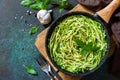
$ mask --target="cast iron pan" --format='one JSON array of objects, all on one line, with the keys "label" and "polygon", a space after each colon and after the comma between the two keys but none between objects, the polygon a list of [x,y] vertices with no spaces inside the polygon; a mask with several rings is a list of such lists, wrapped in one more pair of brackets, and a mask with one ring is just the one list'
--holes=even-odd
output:
[{"label": "cast iron pan", "polygon": [[[97,12],[93,15],[90,14],[85,12],[79,12],[81,11],[77,12],[70,12],[66,14],[63,15],[53,22],[53,25],[52,23],[47,33],[45,42],[45,46],[47,54],[53,65],[60,71],[66,74],[73,76],[84,76],[93,72],[99,68],[105,61],[107,58],[108,54],[110,50],[110,37],[108,32],[106,28],[107,24],[108,23],[110,18],[114,11],[118,8],[120,4],[120,0],[113,0],[108,6],[101,10]],[[79,72],[80,73],[75,73],[69,72],[65,70],[64,70],[59,66],[57,65],[55,61],[53,61],[53,60],[50,56],[50,52],[48,46],[49,40],[51,36],[51,35],[55,28],[57,24],[57,22],[59,22],[66,18],[67,17],[71,16],[72,15],[83,15],[88,17],[92,19],[97,21],[102,24],[102,28],[104,29],[106,33],[106,37],[107,43],[108,45],[106,46],[108,46],[104,57],[101,61],[99,65],[94,69],[87,71],[83,73]]]}]

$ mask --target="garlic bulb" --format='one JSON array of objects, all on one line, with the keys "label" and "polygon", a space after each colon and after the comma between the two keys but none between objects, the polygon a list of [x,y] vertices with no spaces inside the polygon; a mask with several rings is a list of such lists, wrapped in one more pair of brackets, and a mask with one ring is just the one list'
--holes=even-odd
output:
[{"label": "garlic bulb", "polygon": [[51,17],[50,12],[51,14],[52,10],[41,10],[37,13],[37,17],[41,24],[47,24],[51,21]]}]

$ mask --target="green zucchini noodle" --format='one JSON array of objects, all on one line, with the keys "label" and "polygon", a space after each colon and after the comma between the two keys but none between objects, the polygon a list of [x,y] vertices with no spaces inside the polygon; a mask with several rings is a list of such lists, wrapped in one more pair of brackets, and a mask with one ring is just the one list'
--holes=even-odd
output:
[{"label": "green zucchini noodle", "polygon": [[[58,24],[52,34],[50,38],[48,47],[50,51],[50,55],[53,60],[63,69],[67,71],[75,73],[89,71],[87,70],[91,70],[97,67],[104,56],[107,48],[107,42],[105,38],[106,37],[105,30],[101,27],[102,25],[98,22],[87,17],[82,15],[73,15],[66,18],[60,22]],[[92,43],[95,47],[99,47],[100,48],[94,51],[89,51],[84,54],[84,55],[79,52],[82,50],[82,47],[77,48],[79,47],[78,46],[75,41],[75,39],[79,39],[85,43],[85,44],[90,43]]]}]

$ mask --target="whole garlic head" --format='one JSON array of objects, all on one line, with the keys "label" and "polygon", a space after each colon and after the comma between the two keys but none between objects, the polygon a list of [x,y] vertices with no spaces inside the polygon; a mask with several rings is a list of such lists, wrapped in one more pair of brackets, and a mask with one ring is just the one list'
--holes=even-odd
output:
[{"label": "whole garlic head", "polygon": [[52,10],[40,10],[39,12],[38,10],[37,17],[41,24],[47,24],[51,21],[51,17],[50,12],[51,14]]}]

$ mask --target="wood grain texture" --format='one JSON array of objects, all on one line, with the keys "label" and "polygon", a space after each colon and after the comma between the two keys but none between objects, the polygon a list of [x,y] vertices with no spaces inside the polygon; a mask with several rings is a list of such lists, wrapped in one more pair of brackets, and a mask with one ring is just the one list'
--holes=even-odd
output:
[{"label": "wood grain texture", "polygon": [[120,5],[120,0],[113,0],[108,6],[101,10],[97,12],[96,13],[107,23],[108,23],[111,17],[114,12]]},{"label": "wood grain texture", "polygon": [[[49,27],[47,28],[38,35],[36,39],[35,45],[39,51],[46,59],[51,65],[54,69],[56,71],[58,70],[53,66],[48,57],[46,53],[45,46],[45,40],[46,32],[48,31]],[[70,12],[75,11],[82,11],[92,14],[94,14],[94,12],[89,10],[81,5],[79,4],[73,8]],[[67,75],[61,72],[59,72],[59,74],[63,80],[79,80],[82,78],[80,77],[76,77]],[[114,51],[116,43],[115,45],[115,42],[111,36],[111,38],[112,44],[111,42],[112,46],[111,50],[110,53],[111,51],[110,55],[112,55]]]}]

